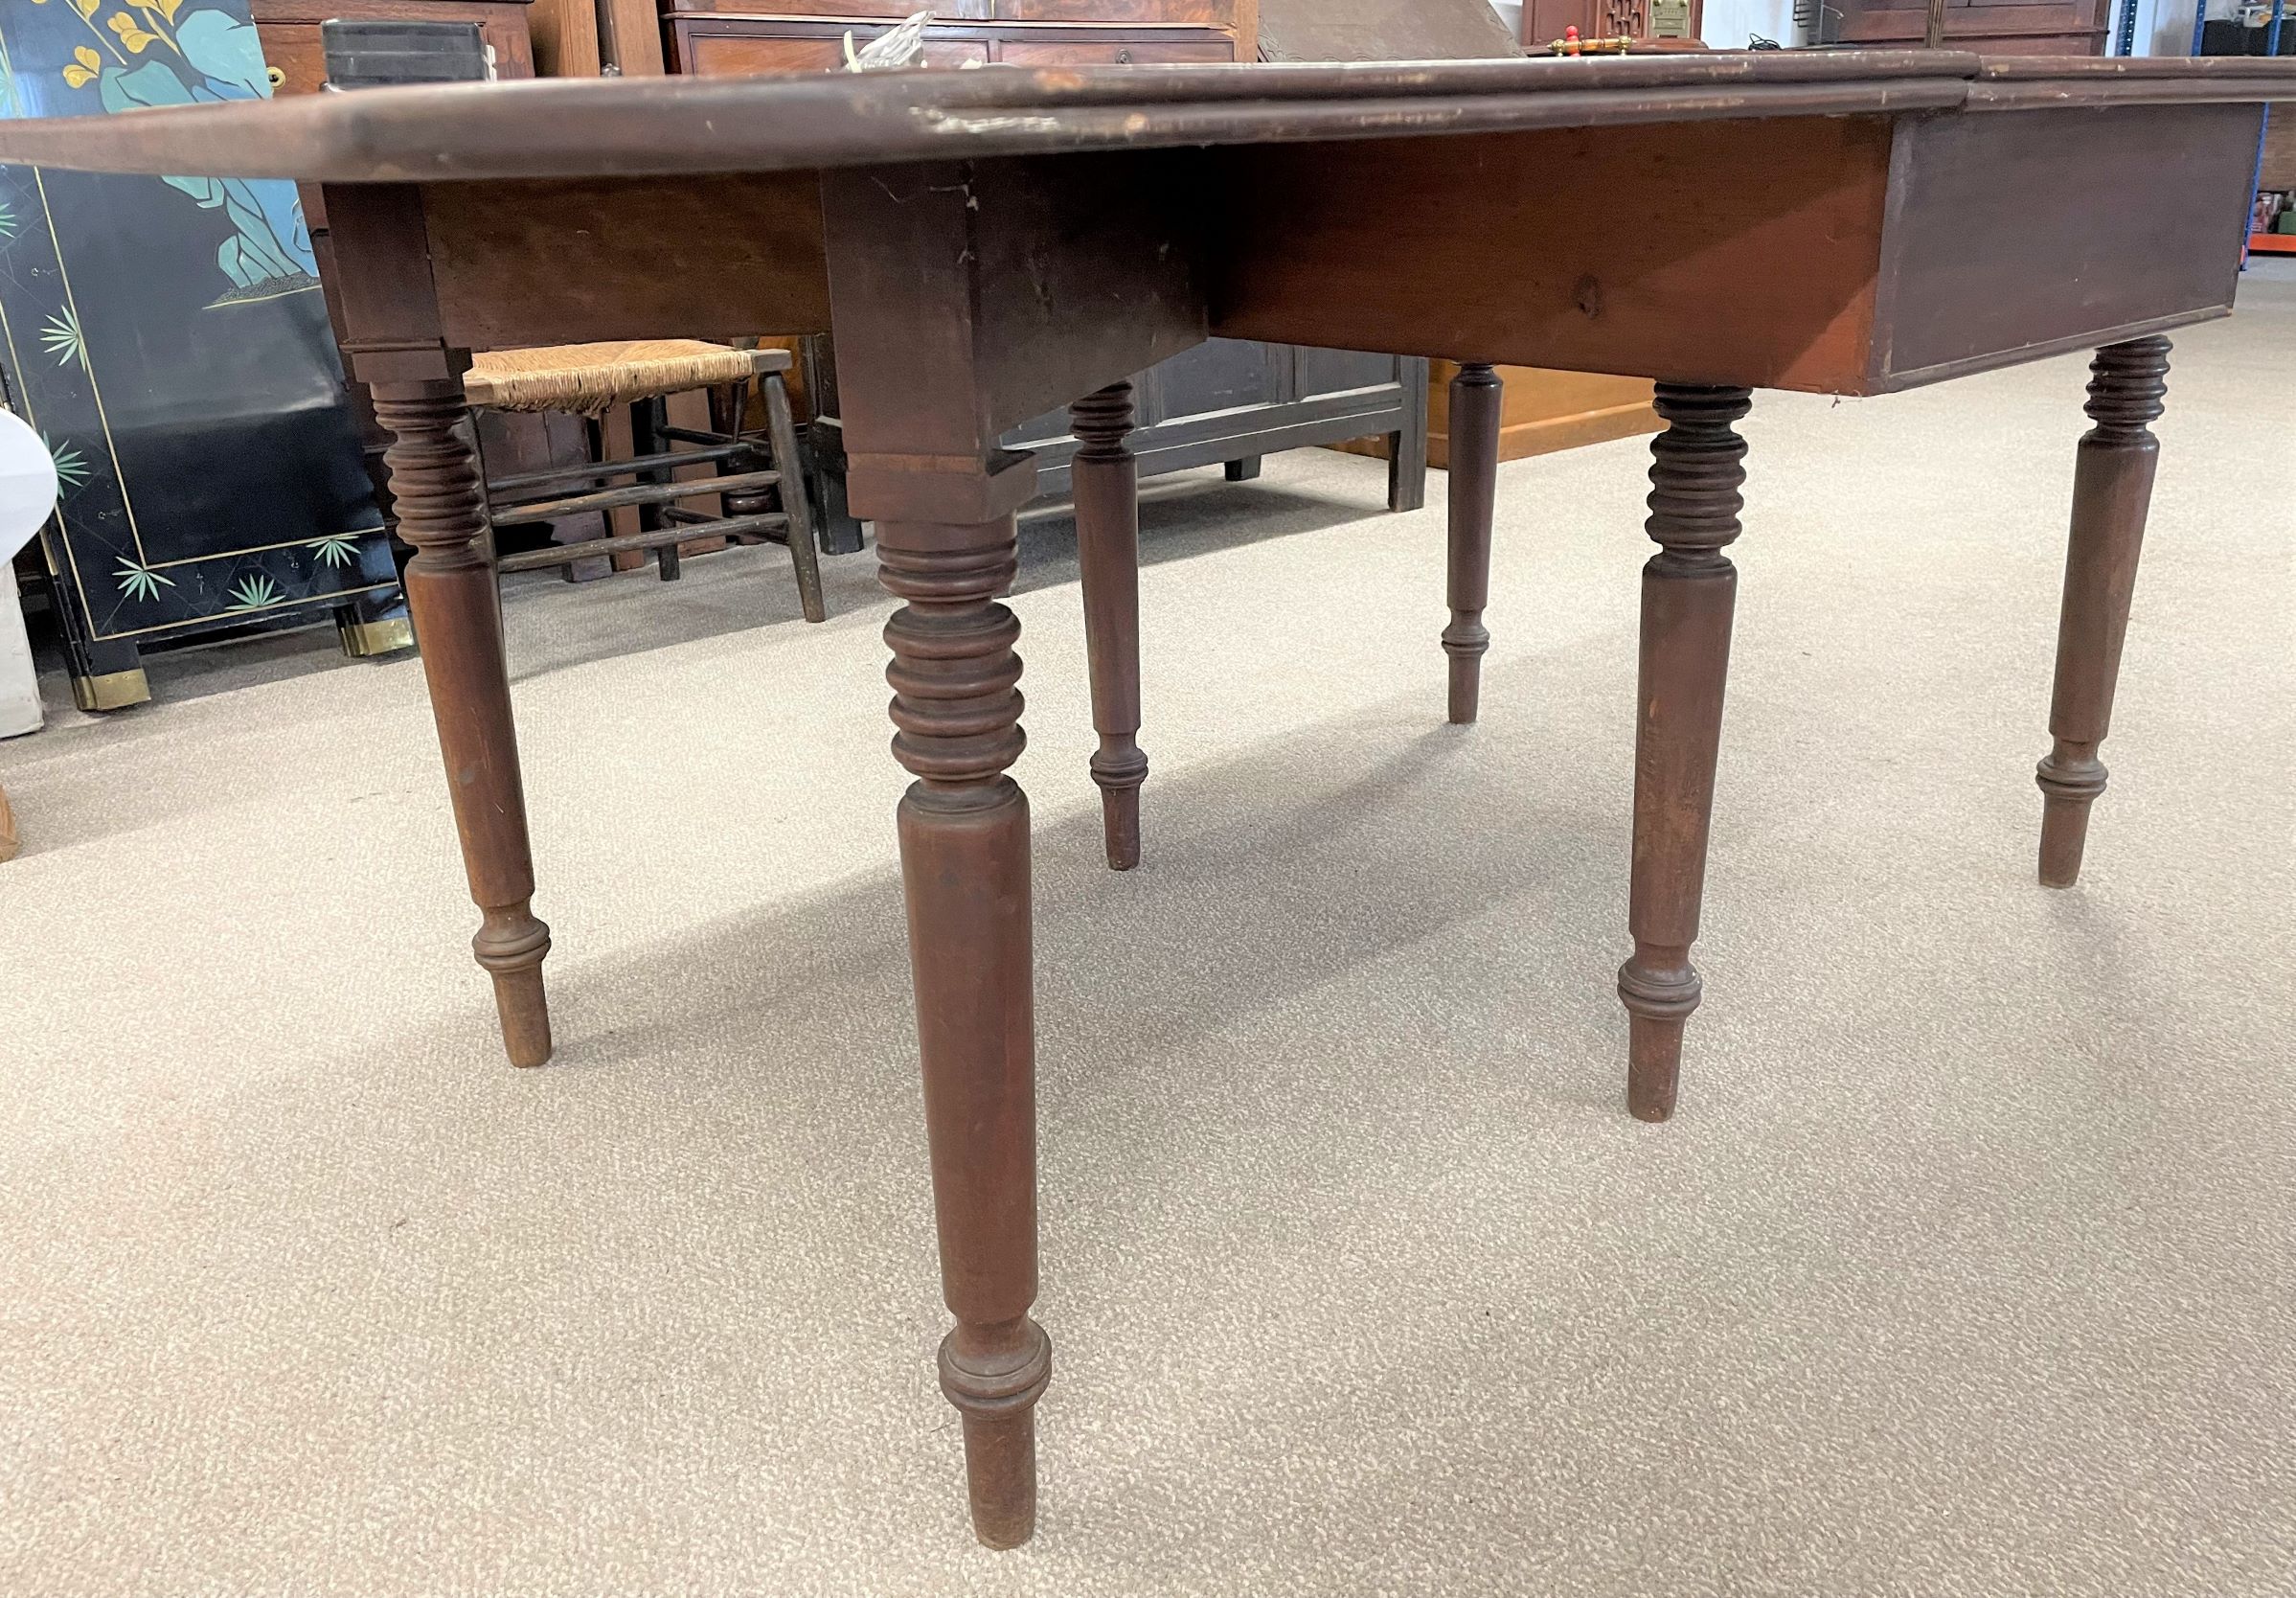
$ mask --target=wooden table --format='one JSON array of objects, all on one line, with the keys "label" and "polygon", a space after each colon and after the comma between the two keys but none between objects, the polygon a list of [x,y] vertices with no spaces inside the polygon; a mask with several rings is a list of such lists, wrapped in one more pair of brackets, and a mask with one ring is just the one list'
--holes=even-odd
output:
[{"label": "wooden table", "polygon": [[[2148,497],[2171,328],[2227,313],[2262,103],[2296,95],[2296,61],[1994,60],[1937,52],[1637,57],[1401,66],[945,72],[861,79],[576,81],[414,89],[0,126],[0,159],[123,171],[285,176],[327,184],[353,362],[396,439],[388,456],[403,532],[419,550],[407,575],[480,926],[511,1058],[537,1063],[550,1050],[533,879],[496,605],[459,377],[473,348],[836,326],[855,511],[876,521],[883,582],[906,603],[887,625],[896,757],[916,779],[898,810],[945,1298],[957,1320],[939,1359],[943,1390],[962,1413],[975,1530],[993,1546],[1022,1542],[1034,1526],[1034,1408],[1050,1377],[1050,1343],[1030,1314],[1036,1290],[1029,806],[1006,773],[1022,747],[1018,622],[1002,604],[1034,466],[996,445],[1014,422],[1087,396],[1079,495],[1113,843],[1140,781],[1131,498],[1118,378],[1216,335],[1651,377],[1667,430],[1654,441],[1643,603],[1628,958],[1618,982],[1630,1020],[1629,1107],[1653,1120],[1669,1112],[1687,1016],[1731,627],[1744,444],[1734,430],[1756,386],[1875,395],[2078,348],[2098,347],[2076,482],[2041,839],[2041,880],[2067,886],[2079,871]],[[1451,536],[1453,716],[1472,719],[1489,530],[1489,463],[1460,469]]]}]

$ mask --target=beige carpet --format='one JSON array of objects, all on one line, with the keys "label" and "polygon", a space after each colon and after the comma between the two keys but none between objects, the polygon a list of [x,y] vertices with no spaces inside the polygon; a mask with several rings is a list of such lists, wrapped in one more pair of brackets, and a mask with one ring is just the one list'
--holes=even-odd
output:
[{"label": "beige carpet", "polygon": [[153,660],[154,707],[0,746],[28,853],[0,873],[0,1592],[11,1594],[1595,1594],[1643,1598],[2284,1595],[2296,1587],[2296,827],[2289,420],[2296,280],[2251,281],[2242,317],[2180,336],[2159,491],[2084,886],[2052,895],[2032,880],[2057,587],[2083,369],[2066,360],[1876,402],[1764,396],[1756,407],[1739,623],[1682,1114],[1663,1129],[1623,1115],[1620,1009],[1643,445],[1629,441],[1505,469],[1483,726],[1442,728],[1442,510],[1386,517],[1377,464],[1317,452],[1274,458],[1258,485],[1164,488],[1147,514],[1148,867],[1126,879],[1101,868],[1077,591],[1063,525],[1035,527],[1021,589],[1036,835],[1046,1322],[1059,1359],[1042,1417],[1043,1526],[1029,1550],[991,1556],[966,1536],[955,1427],[931,1377],[939,1310],[893,848],[878,595],[866,559],[830,562],[830,623],[805,628],[778,552],[695,559],[684,583],[516,582],[507,598],[561,1058],[516,1074],[498,1056],[417,665],[339,662],[320,635]]}]

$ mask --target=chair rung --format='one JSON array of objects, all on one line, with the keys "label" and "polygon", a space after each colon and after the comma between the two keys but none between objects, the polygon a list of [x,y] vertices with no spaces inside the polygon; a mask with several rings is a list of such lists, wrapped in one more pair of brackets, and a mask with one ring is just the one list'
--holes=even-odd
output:
[{"label": "chair rung", "polygon": [[767,513],[742,517],[719,518],[701,524],[660,529],[633,535],[554,545],[499,558],[495,565],[499,573],[514,573],[572,564],[580,560],[686,543],[703,537],[772,531],[785,527],[787,518],[781,513]]},{"label": "chair rung", "polygon": [[638,484],[553,500],[532,502],[489,512],[489,518],[495,527],[521,525],[588,512],[636,505],[658,504],[721,492],[739,492],[778,485],[783,479],[779,470],[763,470],[657,484]]},{"label": "chair rung", "polygon": [[666,452],[508,476],[488,482],[487,491],[490,500],[503,495],[594,481],[649,469],[713,463],[761,451],[766,446],[762,434],[741,443],[720,442],[713,447]]},{"label": "chair rung", "polygon": [[[665,425],[654,428],[654,437],[674,442],[706,446],[725,444],[730,436],[720,431],[695,429],[675,425]],[[744,436],[758,438],[758,429],[752,429]]]}]

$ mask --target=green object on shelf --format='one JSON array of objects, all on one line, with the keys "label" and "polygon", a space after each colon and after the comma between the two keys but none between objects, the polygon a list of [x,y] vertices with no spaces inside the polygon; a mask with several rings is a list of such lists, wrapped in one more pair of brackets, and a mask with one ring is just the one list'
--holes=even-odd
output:
[{"label": "green object on shelf", "polygon": [[2283,211],[2276,220],[2272,231],[2281,235],[2296,235],[2296,206]]}]

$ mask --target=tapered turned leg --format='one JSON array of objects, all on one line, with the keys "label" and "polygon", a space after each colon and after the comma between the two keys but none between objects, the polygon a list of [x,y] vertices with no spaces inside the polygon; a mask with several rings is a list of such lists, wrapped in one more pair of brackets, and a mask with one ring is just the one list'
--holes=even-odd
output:
[{"label": "tapered turned leg", "polygon": [[1102,789],[1106,857],[1112,870],[1137,867],[1141,856],[1139,795],[1149,766],[1136,741],[1141,719],[1139,643],[1137,462],[1125,441],[1134,422],[1131,384],[1118,381],[1071,405],[1071,426],[1080,443],[1072,468],[1094,722],[1101,743],[1090,764],[1092,777]]},{"label": "tapered turned leg", "polygon": [[458,382],[427,381],[373,385],[375,413],[393,438],[385,457],[399,535],[417,551],[404,574],[404,587],[425,671],[472,897],[483,912],[474,953],[492,978],[506,1048],[514,1065],[541,1065],[553,1047],[540,967],[551,945],[548,927],[531,913],[534,880],[494,575],[482,550],[486,529],[481,474],[466,431],[466,409]]},{"label": "tapered turned leg", "polygon": [[1689,958],[1698,928],[1735,598],[1736,569],[1721,551],[1739,536],[1745,445],[1730,425],[1751,408],[1748,389],[1658,383],[1654,404],[1669,427],[1654,440],[1648,534],[1663,547],[1644,569],[1630,904],[1634,954],[1620,970],[1618,992],[1630,1016],[1628,1108],[1640,1120],[1665,1120],[1674,1107],[1684,1024],[1700,1001],[1700,980]]},{"label": "tapered turned leg", "polygon": [[1016,565],[1012,518],[978,525],[879,522],[877,545],[883,584],[907,603],[888,623],[896,756],[917,779],[899,805],[899,833],[944,1297],[958,1323],[941,1347],[942,1389],[962,1414],[973,1522],[978,1539],[991,1547],[1014,1547],[1033,1535],[1035,1508],[1034,1408],[1050,1377],[1050,1340],[1028,1314],[1037,1290],[1029,813],[1024,793],[1005,773],[1023,748],[1017,619],[993,598],[1008,586]]},{"label": "tapered turned leg", "polygon": [[1449,497],[1447,598],[1452,616],[1442,636],[1449,660],[1448,721],[1458,725],[1477,720],[1482,659],[1490,640],[1482,619],[1487,605],[1503,385],[1490,364],[1464,364],[1449,388]]},{"label": "tapered turned leg", "polygon": [[2096,425],[2080,441],[2050,724],[2055,747],[2038,765],[2036,778],[2045,799],[2038,879],[2050,887],[2072,887],[2080,876],[2091,806],[2106,788],[2107,772],[2097,753],[2107,732],[2157,461],[2158,444],[2148,424],[2163,414],[2171,341],[2153,336],[2103,347],[2094,356],[2085,410]]}]

